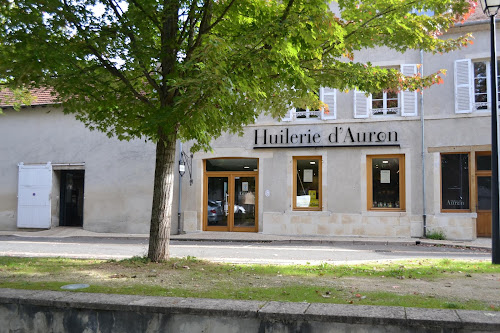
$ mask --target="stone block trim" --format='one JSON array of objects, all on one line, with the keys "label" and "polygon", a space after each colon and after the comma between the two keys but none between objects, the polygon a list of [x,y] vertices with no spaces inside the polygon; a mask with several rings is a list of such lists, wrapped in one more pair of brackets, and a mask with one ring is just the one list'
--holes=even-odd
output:
[{"label": "stone block trim", "polygon": [[77,328],[85,328],[85,332],[101,332],[104,327],[110,332],[134,332],[138,330],[145,332],[170,331],[181,332],[211,332],[215,333],[236,332],[333,332],[346,329],[352,332],[368,331],[373,332],[441,332],[445,331],[462,332],[500,332],[500,312],[365,306],[313,303],[293,303],[249,301],[125,295],[95,294],[76,292],[38,291],[7,289],[0,289],[0,319],[2,323],[1,332],[52,332],[67,332]]},{"label": "stone block trim", "polygon": [[[367,215],[359,214],[347,214],[324,212],[319,213],[299,212],[284,213],[274,212],[265,212],[263,215],[263,233],[268,234],[284,235],[305,236],[325,235],[336,236],[391,237],[409,237],[417,231],[412,232],[410,219],[407,215],[402,213],[396,214],[392,211],[389,215],[368,213]],[[422,229],[420,222],[417,228]]]}]

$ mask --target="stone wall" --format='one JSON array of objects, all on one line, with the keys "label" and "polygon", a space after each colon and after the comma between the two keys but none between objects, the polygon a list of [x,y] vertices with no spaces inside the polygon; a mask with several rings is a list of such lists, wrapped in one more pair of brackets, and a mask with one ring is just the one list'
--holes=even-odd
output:
[{"label": "stone wall", "polygon": [[263,215],[263,234],[290,235],[314,235],[347,236],[384,237],[405,237],[412,236],[416,237],[421,236],[412,234],[412,224],[410,218],[406,212],[396,212],[376,213],[368,212],[364,214],[347,214],[323,212],[317,212],[309,213],[305,212],[281,213],[265,212]]},{"label": "stone wall", "polygon": [[59,332],[135,332],[171,332],[208,333],[271,332],[275,333],[308,332],[489,332],[500,332],[500,312],[453,310],[445,310],[391,307],[360,306],[316,303],[292,303],[204,299],[98,294],[74,292],[39,291],[0,289],[0,332],[32,333]]}]

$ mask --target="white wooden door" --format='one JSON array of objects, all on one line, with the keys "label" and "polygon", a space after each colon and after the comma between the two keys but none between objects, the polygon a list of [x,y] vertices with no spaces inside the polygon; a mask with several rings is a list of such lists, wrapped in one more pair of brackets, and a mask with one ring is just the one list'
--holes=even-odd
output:
[{"label": "white wooden door", "polygon": [[19,163],[18,194],[17,227],[21,228],[39,228],[48,229],[51,225],[51,200],[52,178],[52,166],[50,162],[44,165],[26,165]]}]

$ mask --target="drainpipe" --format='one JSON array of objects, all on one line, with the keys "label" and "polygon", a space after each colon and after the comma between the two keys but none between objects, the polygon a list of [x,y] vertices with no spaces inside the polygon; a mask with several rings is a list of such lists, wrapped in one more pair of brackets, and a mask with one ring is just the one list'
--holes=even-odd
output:
[{"label": "drainpipe", "polygon": [[[423,90],[420,95],[420,110],[421,110],[420,114],[421,120],[421,136],[422,140],[421,145],[422,153],[421,157],[422,163],[422,200],[423,208],[422,206],[423,212],[423,237],[425,238],[427,233],[426,212],[426,174],[425,151],[425,135],[424,112],[424,101]],[[420,54],[421,72],[423,77],[424,61],[424,51],[420,49]]]},{"label": "drainpipe", "polygon": [[[177,234],[182,234],[181,221],[182,198],[182,176],[179,170],[178,193],[178,215],[177,213],[178,221],[178,230]],[[182,162],[182,141],[178,139],[179,145],[179,151],[178,149],[179,157],[179,163],[178,165],[180,166]]]}]

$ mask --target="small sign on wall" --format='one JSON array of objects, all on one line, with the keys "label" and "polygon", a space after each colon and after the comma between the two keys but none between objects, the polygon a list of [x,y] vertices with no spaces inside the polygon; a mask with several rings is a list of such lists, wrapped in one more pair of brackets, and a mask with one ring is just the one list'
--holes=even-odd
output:
[{"label": "small sign on wall", "polygon": [[390,183],[390,170],[381,170],[380,173],[380,182],[383,183]]},{"label": "small sign on wall", "polygon": [[248,190],[248,182],[242,182],[242,190],[243,192],[247,192]]},{"label": "small sign on wall", "polygon": [[305,169],[304,172],[304,182],[307,183],[313,182],[313,169]]}]

